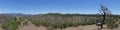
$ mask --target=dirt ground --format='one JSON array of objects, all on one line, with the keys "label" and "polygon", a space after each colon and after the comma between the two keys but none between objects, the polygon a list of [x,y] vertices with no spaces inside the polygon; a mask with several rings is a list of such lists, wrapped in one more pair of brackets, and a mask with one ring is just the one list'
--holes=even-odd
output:
[{"label": "dirt ground", "polygon": [[[86,25],[88,26],[84,26],[72,27],[68,27],[64,29],[53,29],[56,30],[99,30],[100,27],[99,27],[95,25]],[[23,26],[18,28],[17,30],[47,30],[47,28],[43,26],[40,26],[38,27],[30,23],[26,26]],[[111,30],[107,28],[108,27],[104,25],[104,28],[101,30]],[[114,30],[120,30],[120,27],[119,27],[115,29],[111,29]],[[1,30],[1,29],[0,28],[0,30]]]},{"label": "dirt ground", "polygon": [[[53,29],[56,30],[97,30],[99,28],[97,26],[93,25],[86,25],[88,26],[84,26],[72,27],[68,27],[64,29]],[[42,26],[38,27],[36,27],[36,26],[32,24],[30,25],[18,28],[17,30],[47,30],[47,28]],[[120,26],[119,28],[113,29],[112,30],[120,30]],[[111,30],[109,29],[105,28],[102,30]],[[1,28],[0,28],[0,30],[5,30]]]},{"label": "dirt ground", "polygon": [[[88,26],[84,26],[72,27],[68,27],[64,29],[58,29],[61,30],[96,30],[97,28],[97,26],[93,25],[86,25]],[[56,30],[58,30],[57,28]]]},{"label": "dirt ground", "polygon": [[[84,26],[72,27],[68,27],[64,29],[53,29],[56,30],[98,30],[100,28],[98,26],[94,25],[86,25],[88,26]],[[47,30],[47,28],[43,26],[40,26],[38,27],[30,23],[26,26],[21,26],[16,30]],[[105,25],[103,30],[111,30],[109,29],[108,29]],[[119,27],[115,29],[111,29],[114,30],[120,30],[120,27]],[[1,28],[0,28],[0,30],[5,30]]]},{"label": "dirt ground", "polygon": [[[72,27],[68,27],[64,29],[53,29],[56,30],[97,30],[98,28],[98,26],[92,25],[86,25],[88,26],[84,26]],[[24,26],[17,29],[18,30],[47,30],[47,28],[42,26],[38,27],[34,26],[36,25],[30,24],[28,26]],[[102,30],[111,30],[106,28],[105,28]]]},{"label": "dirt ground", "polygon": [[31,24],[30,25],[18,28],[17,30],[47,30],[46,27],[41,26],[39,27],[34,26],[36,25]]},{"label": "dirt ground", "polygon": [[2,29],[0,26],[0,30],[3,30],[5,29]]}]

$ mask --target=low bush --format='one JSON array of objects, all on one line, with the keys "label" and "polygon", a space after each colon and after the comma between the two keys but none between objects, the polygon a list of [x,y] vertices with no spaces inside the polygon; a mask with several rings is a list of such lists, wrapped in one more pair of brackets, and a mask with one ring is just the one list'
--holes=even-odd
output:
[{"label": "low bush", "polygon": [[107,19],[107,24],[108,28],[112,29],[115,28],[119,27],[119,25],[115,22],[119,21],[114,19],[110,18],[112,19]]},{"label": "low bush", "polygon": [[1,28],[5,29],[11,25],[11,23],[7,22],[3,23],[3,25],[2,23]]},{"label": "low bush", "polygon": [[119,27],[118,24],[109,24],[107,25],[109,29],[110,27],[111,29]]},{"label": "low bush", "polygon": [[46,27],[52,26],[52,28],[58,29],[62,29],[68,27],[76,27],[80,25],[84,25],[82,26],[86,25],[90,25],[95,24],[95,21],[91,20],[93,21],[88,21],[82,20],[84,21],[75,22],[77,23],[69,22],[58,22],[52,23],[48,21],[36,21],[32,22],[33,24],[37,26],[42,25]]},{"label": "low bush", "polygon": [[9,29],[14,30],[16,30],[20,24],[22,22],[19,20],[10,20],[12,21],[8,21],[4,23],[3,23],[1,27],[4,29],[8,29],[7,28],[10,27]]},{"label": "low bush", "polygon": [[17,29],[19,25],[17,24],[12,24],[12,26],[10,30],[16,30]]},{"label": "low bush", "polygon": [[23,24],[23,26],[28,25],[28,21],[24,21]]},{"label": "low bush", "polygon": [[41,25],[41,22],[35,21],[31,23],[35,25],[37,26]]}]

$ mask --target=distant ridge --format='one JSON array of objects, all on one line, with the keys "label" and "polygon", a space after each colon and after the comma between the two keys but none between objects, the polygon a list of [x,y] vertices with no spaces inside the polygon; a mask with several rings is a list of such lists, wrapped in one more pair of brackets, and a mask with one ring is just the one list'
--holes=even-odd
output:
[{"label": "distant ridge", "polygon": [[1,15],[12,16],[34,16],[32,14],[28,14],[18,13],[5,13]]}]

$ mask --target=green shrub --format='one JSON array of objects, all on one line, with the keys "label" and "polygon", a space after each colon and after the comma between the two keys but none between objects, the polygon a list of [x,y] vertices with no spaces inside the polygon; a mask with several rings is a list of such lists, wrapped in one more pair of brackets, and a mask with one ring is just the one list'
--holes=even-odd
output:
[{"label": "green shrub", "polygon": [[37,26],[42,25],[46,27],[52,26],[53,28],[58,29],[62,29],[68,27],[76,27],[80,25],[90,25],[95,24],[95,21],[91,20],[93,21],[83,21],[85,20],[78,22],[75,23],[71,22],[58,22],[52,23],[48,21],[36,21],[32,22],[33,24]]},{"label": "green shrub", "polygon": [[110,27],[111,29],[119,27],[118,24],[109,24],[107,25],[109,29]]},{"label": "green shrub", "polygon": [[40,24],[46,27],[47,27],[51,25],[48,21],[44,21]]},{"label": "green shrub", "polygon": [[53,27],[52,26],[48,26],[47,29],[48,30],[53,30]]},{"label": "green shrub", "polygon": [[22,22],[20,21],[13,21],[11,25],[12,25],[11,30],[16,30],[20,24]]},{"label": "green shrub", "polygon": [[28,23],[26,20],[24,23],[23,21],[23,24],[24,26],[29,24]]},{"label": "green shrub", "polygon": [[39,22],[35,21],[37,22],[33,22],[31,23],[37,26],[41,25],[41,22]]},{"label": "green shrub", "polygon": [[[7,29],[7,27],[10,27],[11,30],[16,30],[20,24],[21,22],[20,20],[11,20],[11,21],[8,21],[2,24],[2,26],[1,26],[3,29]],[[11,27],[10,26],[11,26]]]},{"label": "green shrub", "polygon": [[7,22],[4,23],[0,26],[4,29],[5,29],[11,25],[11,23]]},{"label": "green shrub", "polygon": [[35,21],[31,23],[37,26],[38,26],[42,25],[46,27],[50,26],[50,23],[47,21]]},{"label": "green shrub", "polygon": [[17,24],[12,24],[11,30],[16,30],[17,29],[19,25]]},{"label": "green shrub", "polygon": [[95,21],[91,20],[92,21],[83,21],[85,20],[81,21],[77,24],[85,26],[86,25],[90,25],[95,24]]},{"label": "green shrub", "polygon": [[119,25],[115,23],[119,20],[115,20],[111,18],[112,19],[108,19],[107,22],[108,26],[107,24],[108,28],[112,28],[111,29],[119,27]]},{"label": "green shrub", "polygon": [[53,26],[52,27],[56,29],[62,29],[67,27],[66,24],[62,23],[55,23],[51,25]]}]

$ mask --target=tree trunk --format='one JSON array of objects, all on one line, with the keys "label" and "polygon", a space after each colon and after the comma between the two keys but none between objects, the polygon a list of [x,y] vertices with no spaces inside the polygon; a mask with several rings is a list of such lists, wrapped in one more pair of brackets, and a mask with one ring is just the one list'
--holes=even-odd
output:
[{"label": "tree trunk", "polygon": [[103,26],[105,23],[106,18],[106,14],[104,12],[103,18],[102,25],[101,23],[101,28],[103,28]]}]

